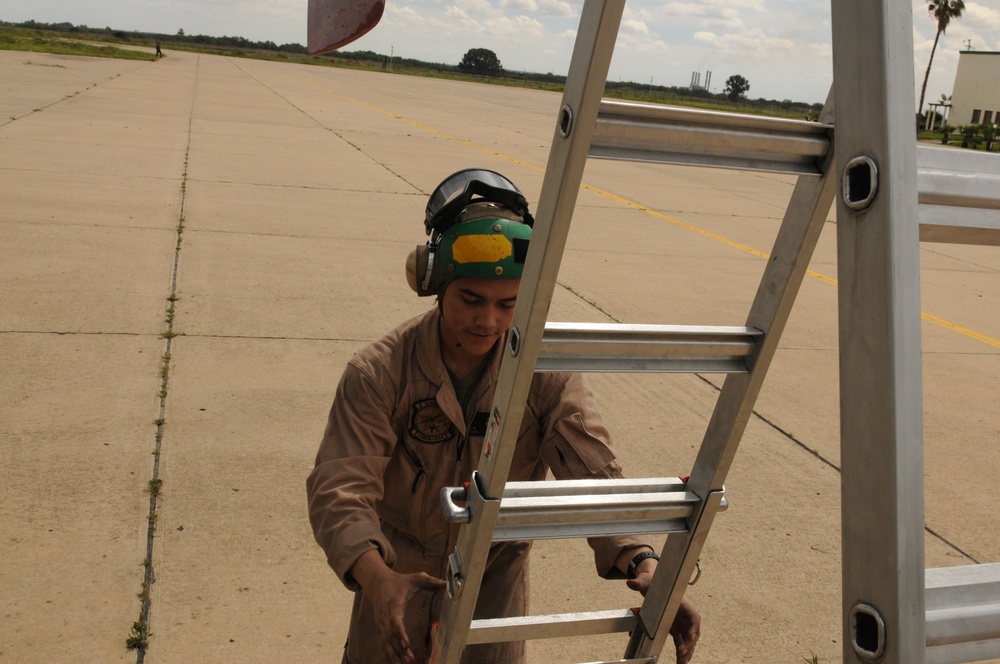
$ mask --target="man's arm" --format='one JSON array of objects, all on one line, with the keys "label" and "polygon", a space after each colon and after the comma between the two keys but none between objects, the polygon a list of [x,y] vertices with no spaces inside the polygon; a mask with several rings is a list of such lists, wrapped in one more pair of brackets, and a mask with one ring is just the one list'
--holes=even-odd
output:
[{"label": "man's arm", "polygon": [[327,428],[317,454],[315,467],[307,480],[309,515],[317,542],[325,551],[330,565],[349,589],[356,590],[355,581],[348,572],[365,551],[375,550],[383,556],[387,565],[394,565],[395,553],[381,529],[375,505],[384,495],[384,473],[395,444],[395,434],[390,425],[386,401],[374,381],[349,363],[342,377],[331,409]]}]

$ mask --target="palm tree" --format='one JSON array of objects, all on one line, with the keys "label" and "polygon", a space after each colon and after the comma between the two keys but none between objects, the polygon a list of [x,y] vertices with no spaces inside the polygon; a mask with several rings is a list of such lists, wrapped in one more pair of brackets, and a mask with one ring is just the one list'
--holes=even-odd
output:
[{"label": "palm tree", "polygon": [[940,37],[946,30],[952,18],[959,19],[965,7],[963,0],[929,0],[928,9],[931,16],[937,23],[937,30],[928,65],[921,90],[920,100],[917,111],[918,115],[922,113],[927,83],[936,48]]}]

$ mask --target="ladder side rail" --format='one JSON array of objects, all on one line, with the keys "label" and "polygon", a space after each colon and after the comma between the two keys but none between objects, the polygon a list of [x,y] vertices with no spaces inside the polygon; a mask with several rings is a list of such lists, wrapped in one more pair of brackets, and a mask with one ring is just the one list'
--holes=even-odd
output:
[{"label": "ladder side rail", "polygon": [[[835,151],[831,150],[822,161],[820,178],[800,177],[795,186],[747,320],[747,326],[762,330],[764,334],[748,364],[749,373],[727,375],[717,401],[688,483],[688,489],[703,497],[722,488],[767,372],[830,210],[836,189],[836,178],[832,172]],[[681,599],[687,577],[668,579],[656,574],[640,613],[644,634],[629,650],[630,654],[659,653],[668,637],[668,629]],[[702,535],[695,526],[685,535],[670,535],[666,541],[658,569],[693,568],[700,550],[690,545],[693,539]],[[832,90],[820,117],[820,123],[832,124],[835,111]]]},{"label": "ladder side rail", "polygon": [[900,664],[921,664],[925,655],[923,456],[919,244],[916,147],[913,137],[914,107],[912,4],[909,0],[833,0],[832,9],[834,87],[838,103],[836,136],[837,170],[844,184],[837,200],[837,225],[841,427],[843,661],[847,664],[875,661]]},{"label": "ladder side rail", "polygon": [[[474,482],[483,499],[500,500],[506,482],[543,332],[584,170],[590,143],[624,7],[624,0],[586,0],[584,5],[535,218],[536,222],[496,390],[488,429]],[[434,641],[436,660],[442,664],[458,664],[467,639],[491,543],[496,517],[476,519],[460,528],[458,543],[452,555],[463,562],[465,573],[465,589],[456,599],[444,603]]]}]

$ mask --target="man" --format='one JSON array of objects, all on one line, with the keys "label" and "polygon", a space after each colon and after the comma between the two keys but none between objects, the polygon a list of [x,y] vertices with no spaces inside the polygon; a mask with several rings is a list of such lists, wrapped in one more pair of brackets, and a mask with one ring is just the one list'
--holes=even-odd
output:
[{"label": "man", "polygon": [[[521,191],[501,174],[473,168],[449,176],[430,196],[424,225],[431,239],[407,258],[407,280],[418,295],[436,295],[438,307],[402,325],[358,353],[347,366],[339,384],[314,469],[307,481],[310,517],[317,540],[340,579],[356,594],[344,659],[345,664],[425,662],[431,651],[430,631],[439,614],[448,556],[456,544],[458,527],[446,523],[439,504],[440,489],[468,482],[479,458],[497,379],[505,336],[510,326],[533,221]],[[580,374],[540,373],[534,375],[509,476],[509,480],[542,480],[550,470],[558,480],[621,477],[621,472],[589,387]],[[476,610],[476,619],[526,614],[529,541],[493,543]],[[629,587],[645,594],[657,563],[656,553],[644,538],[615,536],[589,539],[599,574],[607,578],[628,578]],[[523,642],[468,646],[463,654],[463,664],[522,664],[525,660]],[[679,663],[689,662],[699,635],[700,616],[684,601],[672,628]]]}]

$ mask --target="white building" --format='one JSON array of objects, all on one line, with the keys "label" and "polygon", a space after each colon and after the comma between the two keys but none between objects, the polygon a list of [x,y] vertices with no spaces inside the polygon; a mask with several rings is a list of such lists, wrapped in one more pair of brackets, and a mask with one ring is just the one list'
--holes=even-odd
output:
[{"label": "white building", "polygon": [[1000,124],[1000,52],[961,51],[952,96],[952,106],[948,121],[952,126],[960,126],[968,124]]}]

